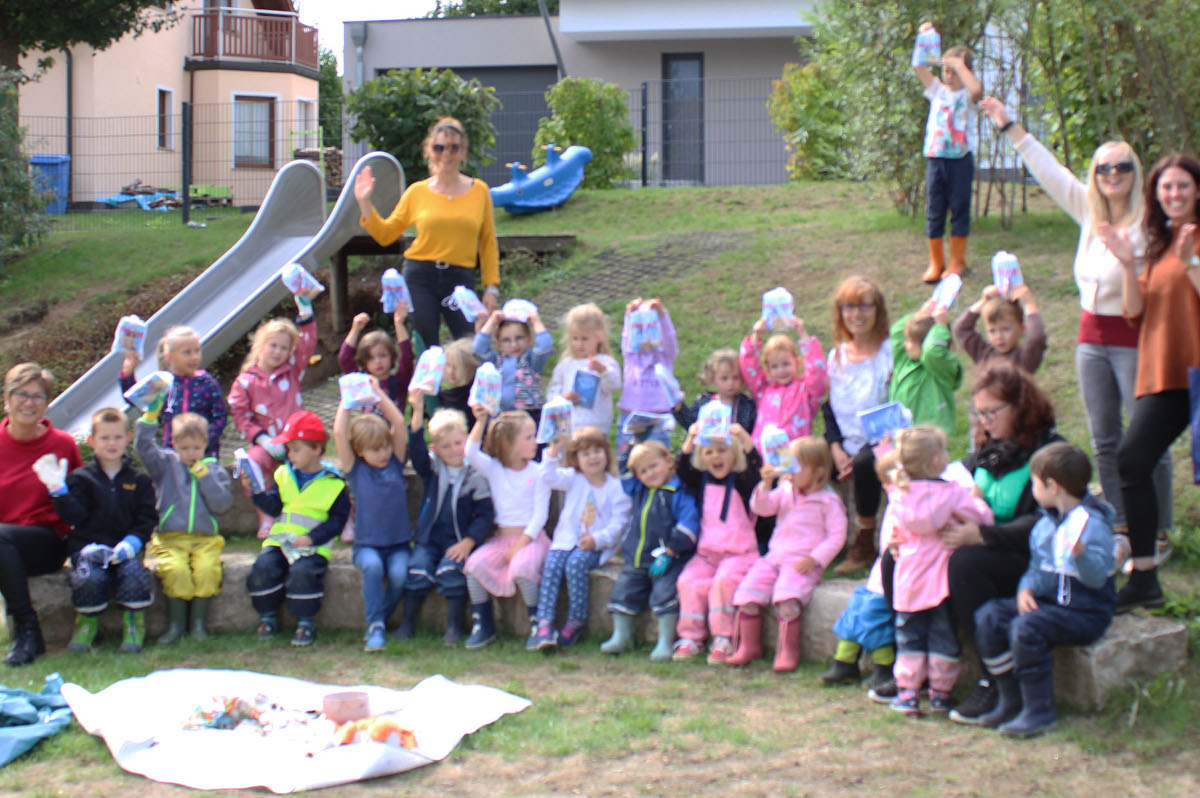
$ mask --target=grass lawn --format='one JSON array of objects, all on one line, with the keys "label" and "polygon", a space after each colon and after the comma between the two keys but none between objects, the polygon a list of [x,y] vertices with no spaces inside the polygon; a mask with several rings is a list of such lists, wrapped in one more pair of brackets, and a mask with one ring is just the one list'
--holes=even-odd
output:
[{"label": "grass lawn", "polygon": [[[36,689],[52,670],[90,689],[166,667],[248,668],[343,684],[368,682],[404,688],[431,673],[497,686],[534,699],[534,707],[467,738],[446,762],[402,776],[339,790],[337,794],[454,792],[467,795],[584,794],[710,794],[817,795],[855,791],[904,795],[1073,794],[1110,782],[1129,794],[1164,795],[1196,791],[1200,762],[1194,730],[1200,670],[1190,663],[1182,674],[1130,686],[1096,714],[1065,713],[1060,729],[1037,741],[1018,743],[938,720],[911,721],[869,703],[858,688],[824,690],[815,685],[822,663],[807,663],[794,675],[777,677],[762,663],[738,673],[696,665],[655,665],[645,660],[646,650],[616,659],[598,654],[595,639],[551,658],[528,654],[512,639],[481,653],[442,649],[430,630],[425,638],[393,645],[385,655],[364,655],[354,633],[322,633],[315,648],[300,653],[281,643],[262,647],[249,634],[221,636],[203,644],[120,656],[108,649],[87,658],[58,652],[5,675],[6,684]],[[661,296],[672,314],[682,350],[675,370],[689,395],[698,389],[699,364],[715,347],[735,347],[759,313],[761,292],[777,285],[788,286],[811,332],[830,345],[830,294],[840,278],[859,271],[881,282],[893,318],[917,308],[929,293],[919,280],[925,257],[922,220],[897,216],[870,186],[855,184],[794,184],[785,186],[580,192],[562,210],[526,217],[497,214],[500,234],[575,233],[581,243],[571,255],[544,267],[502,272],[505,292],[555,307],[595,295],[608,263],[638,261],[649,267],[602,298],[617,341],[623,304],[632,296]],[[52,302],[116,289],[178,268],[196,268],[214,259],[244,231],[250,217],[212,222],[207,230],[164,229],[55,235],[0,282],[0,297],[13,302],[30,290]],[[1012,231],[987,218],[975,224],[962,307],[991,279],[987,261],[998,248],[1015,252],[1043,311],[1051,344],[1038,381],[1054,396],[1062,435],[1085,447],[1088,441],[1074,373],[1073,346],[1080,309],[1070,267],[1079,231],[1065,215],[1035,196],[1032,213],[1018,215]],[[39,795],[185,794],[120,772],[101,742],[72,727],[0,773],[0,792]],[[1167,611],[1190,622],[1194,640],[1200,639],[1200,546],[1196,532],[1200,503],[1181,441],[1175,471],[1178,556],[1163,573],[1172,601]]]}]

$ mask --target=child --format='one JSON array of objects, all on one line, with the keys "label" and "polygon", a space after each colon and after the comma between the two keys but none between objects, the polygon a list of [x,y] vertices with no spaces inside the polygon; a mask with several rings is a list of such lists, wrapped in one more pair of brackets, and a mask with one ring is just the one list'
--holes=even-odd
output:
[{"label": "child", "polygon": [[758,446],[765,424],[774,424],[783,429],[791,440],[809,435],[813,417],[819,409],[829,385],[829,378],[820,343],[815,336],[806,336],[803,319],[792,316],[791,325],[798,337],[799,343],[782,334],[772,335],[764,346],[763,339],[767,324],[761,318],[755,322],[751,333],[742,341],[739,356],[743,381],[756,401],[756,420],[753,430],[753,442]]},{"label": "child", "polygon": [[750,497],[760,478],[761,459],[748,432],[738,424],[731,424],[730,442],[713,441],[696,444],[697,424],[690,427],[677,461],[677,472],[683,485],[698,497],[700,508],[700,534],[696,552],[680,573],[677,585],[680,605],[680,618],[677,629],[680,638],[675,647],[673,659],[680,661],[689,660],[700,654],[706,637],[712,632],[708,664],[723,664],[733,652],[732,640],[734,623],[733,594],[758,557],[758,544],[755,532],[755,515],[749,508]]},{"label": "child", "polygon": [[[631,504],[616,476],[616,458],[606,433],[595,427],[575,428],[566,446],[565,467],[558,467],[564,438],[556,438],[547,449],[542,478],[549,488],[567,491],[543,570],[538,609],[538,648],[568,647],[576,643],[586,627],[589,591],[588,572],[608,561],[613,555],[628,524]],[[556,635],[554,624],[560,586],[565,572],[568,597],[568,620]]]},{"label": "child", "polygon": [[352,326],[338,352],[339,367],[344,374],[357,371],[366,373],[376,378],[384,392],[398,408],[402,408],[406,401],[408,385],[413,375],[414,361],[412,343],[405,324],[408,313],[407,304],[399,302],[393,315],[394,339],[384,330],[375,330],[362,337],[362,331],[371,320],[367,313],[357,313],[352,322]]},{"label": "child", "polygon": [[758,558],[737,588],[733,602],[737,611],[735,634],[736,651],[725,662],[732,666],[743,666],[763,656],[762,639],[762,609],[774,605],[778,626],[774,672],[794,672],[800,660],[800,615],[829,564],[845,544],[847,520],[843,503],[829,487],[832,462],[828,445],[817,437],[803,437],[792,441],[790,449],[800,470],[774,485],[778,475],[774,467],[765,464],[761,471],[761,478],[751,497],[750,510],[761,516],[773,516],[777,518],[768,553]]},{"label": "child", "polygon": [[[894,623],[890,606],[884,592],[882,578],[882,559],[876,558],[865,584],[856,587],[846,607],[831,628],[839,640],[831,667],[819,677],[822,684],[828,686],[859,682],[862,678],[858,663],[862,651],[867,650],[874,667],[867,686],[872,700],[888,703],[895,697],[895,684],[892,671],[895,658]],[[884,485],[892,485],[899,460],[897,451],[893,448],[876,461],[877,476]],[[890,508],[885,511],[880,526],[880,550],[886,549],[890,543],[894,522]]]},{"label": "child", "polygon": [[417,389],[409,392],[412,416],[409,434],[409,449],[413,469],[423,482],[423,496],[414,534],[414,545],[404,590],[404,617],[395,635],[403,640],[413,636],[423,602],[435,587],[445,600],[447,612],[444,645],[455,645],[463,641],[467,584],[463,569],[468,556],[485,540],[493,525],[494,509],[489,486],[482,474],[464,461],[467,429],[465,416],[460,411],[443,408],[434,413],[428,425],[433,452],[431,457],[425,441],[424,394]]},{"label": "child", "polygon": [[[973,53],[965,46],[959,45],[947,49],[942,58],[942,82],[935,77],[927,66],[914,64],[914,71],[923,85],[930,104],[923,151],[927,159],[927,236],[929,240],[930,265],[922,279],[927,283],[937,283],[945,273],[962,274],[965,268],[965,256],[970,227],[970,201],[974,170],[973,152],[975,148],[977,103],[983,96],[982,86],[973,73]],[[943,238],[947,210],[951,216],[950,263],[946,265]],[[919,29],[924,31],[933,26],[926,22]]]},{"label": "child", "polygon": [[212,598],[221,590],[222,566],[220,559],[225,543],[213,514],[226,512],[233,504],[229,473],[213,458],[204,457],[209,429],[207,421],[197,414],[188,412],[174,416],[169,424],[171,448],[159,448],[155,443],[155,434],[163,404],[161,396],[141,417],[135,427],[134,449],[155,484],[159,514],[159,529],[152,537],[149,552],[156,560],[156,571],[167,597],[169,627],[157,641],[161,645],[174,644],[186,633],[190,608],[190,632],[194,641],[207,639],[206,621]]},{"label": "child", "polygon": [[436,403],[439,408],[457,410],[466,418],[471,418],[472,414],[469,405],[469,395],[476,371],[480,363],[473,353],[473,338],[459,338],[444,347],[445,362],[440,389],[436,398]]},{"label": "child", "polygon": [[890,707],[906,715],[919,715],[920,705],[919,691],[928,680],[930,708],[936,714],[950,711],[950,695],[961,668],[961,652],[949,601],[948,564],[952,551],[944,546],[939,533],[951,522],[993,524],[993,513],[986,503],[962,485],[939,478],[949,462],[946,434],[935,426],[920,426],[900,431],[895,438],[899,462],[893,487],[889,492],[890,512],[894,520],[892,543],[895,560],[893,579],[893,604],[897,653],[894,671],[898,692]]},{"label": "child", "polygon": [[550,490],[541,478],[539,463],[533,462],[537,447],[534,422],[528,413],[521,411],[503,412],[488,427],[486,446],[480,447],[490,415],[483,405],[472,405],[475,422],[466,444],[465,459],[487,479],[495,509],[496,534],[469,556],[465,569],[468,592],[472,607],[473,627],[465,645],[469,649],[483,648],[495,639],[492,596],[509,597],[519,591],[527,607],[531,626],[525,648],[536,649],[538,592],[542,569],[550,543],[544,532],[548,511]]},{"label": "child", "polygon": [[354,500],[355,539],[352,551],[354,563],[362,573],[362,587],[366,619],[365,652],[377,652],[386,649],[386,622],[401,599],[408,572],[411,538],[404,467],[407,433],[404,416],[384,391],[378,379],[371,377],[383,418],[372,414],[358,415],[351,420],[349,411],[340,403],[334,419],[334,437],[340,465]]},{"label": "child", "polygon": [[731,419],[745,430],[755,430],[756,412],[754,401],[744,392],[737,352],[732,349],[721,349],[713,352],[704,363],[701,378],[703,384],[710,386],[712,390],[701,392],[697,399],[689,406],[680,401],[672,411],[676,421],[683,429],[690,429],[698,420],[700,407],[716,398],[731,407]]},{"label": "child", "polygon": [[[300,384],[317,343],[317,332],[310,296],[302,293],[295,296],[298,310],[297,322],[274,318],[260,326],[254,333],[250,350],[232,387],[228,399],[235,425],[249,445],[248,453],[260,467],[269,487],[272,476],[285,453],[284,446],[271,441],[282,430],[286,420],[301,409]],[[275,520],[259,511],[258,538],[265,539]]]},{"label": "child", "polygon": [[[474,342],[474,353],[481,361],[494,363],[501,375],[501,411],[526,410],[537,424],[544,399],[541,383],[541,374],[553,350],[553,339],[536,313],[531,313],[528,322],[507,319],[500,310],[494,312],[476,335]],[[499,353],[493,347],[493,332],[499,345]]]},{"label": "child", "polygon": [[[955,323],[953,328],[954,336],[975,364],[997,357],[1007,359],[1032,374],[1039,368],[1047,348],[1046,330],[1034,297],[1026,284],[1013,287],[1010,300],[1002,296],[995,285],[988,285],[983,289],[980,299],[971,305]],[[981,314],[985,322],[987,334],[986,340],[975,329]]]},{"label": "child", "polygon": [[[650,437],[670,446],[670,431],[660,424],[634,434],[625,432],[625,421],[632,412],[667,413],[671,411],[671,401],[655,373],[655,365],[660,363],[672,373],[678,350],[676,336],[669,314],[659,298],[644,300],[639,297],[628,303],[622,331],[622,351],[624,362],[624,378],[617,422],[616,445],[619,458],[628,459],[630,447],[636,438],[640,440]],[[632,331],[631,314],[642,306],[654,311],[658,317],[661,334],[661,344],[655,348],[648,345],[634,349],[631,340]]]},{"label": "child", "polygon": [[695,548],[699,532],[699,517],[695,499],[684,487],[675,473],[675,464],[665,444],[657,440],[648,440],[634,446],[620,469],[623,489],[631,498],[631,514],[621,542],[624,565],[611,592],[608,609],[613,618],[613,635],[600,646],[603,654],[621,654],[632,648],[634,619],[648,605],[657,619],[657,640],[649,658],[655,662],[671,659],[679,606],[676,583],[686,561]]},{"label": "child", "polygon": [[[190,412],[202,416],[208,424],[208,437],[204,453],[205,457],[219,458],[220,440],[227,422],[228,409],[219,384],[213,376],[199,367],[202,361],[201,344],[197,333],[188,326],[175,326],[168,329],[157,344],[157,356],[159,367],[172,373],[174,380],[160,415],[160,421],[164,428],[163,448],[171,448],[172,434],[171,420],[177,413]],[[126,353],[120,374],[120,387],[123,393],[132,388],[136,381],[135,372],[139,359],[136,353]]]},{"label": "child", "polygon": [[[621,389],[620,366],[612,355],[609,343],[607,320],[600,308],[591,302],[570,308],[564,320],[565,353],[554,368],[548,391],[548,398],[564,397],[573,403],[572,428],[596,427],[607,437],[613,421],[613,394]],[[574,390],[576,374],[582,371],[590,372],[600,378],[593,401],[583,404],[583,398]]]},{"label": "child", "polygon": [[66,539],[71,571],[68,576],[77,623],[68,649],[74,652],[90,652],[98,630],[99,616],[108,608],[110,592],[124,609],[122,652],[141,652],[145,636],[144,610],[152,603],[152,577],[139,555],[158,521],[153,484],[146,473],[136,470],[126,451],[130,435],[124,414],[115,408],[105,408],[92,415],[89,441],[95,460],[65,475],[65,462],[57,462],[52,455],[45,455],[34,464],[34,470],[49,492],[53,506],[61,520],[73,526]]},{"label": "child", "polygon": [[902,317],[893,324],[890,331],[894,366],[889,394],[891,401],[898,401],[912,412],[914,424],[934,424],[948,436],[955,434],[956,426],[954,393],[962,383],[963,371],[961,363],[950,349],[951,337],[946,310],[935,307],[930,300],[918,312]]},{"label": "child", "polygon": [[[271,640],[280,628],[278,612],[286,597],[288,611],[299,621],[290,644],[297,647],[311,646],[315,640],[315,616],[320,609],[333,540],[339,535],[350,514],[349,492],[340,473],[322,461],[327,436],[320,418],[310,411],[299,411],[289,417],[280,433],[269,440],[269,444],[285,446],[287,461],[275,470],[273,487],[251,495],[255,505],[266,515],[279,518],[271,527],[246,581],[252,604],[261,617],[256,632],[259,641]],[[243,472],[242,480],[249,488],[249,475]]]},{"label": "child", "polygon": [[1060,645],[1087,646],[1104,634],[1113,617],[1116,598],[1113,581],[1112,508],[1088,492],[1092,471],[1087,456],[1077,447],[1060,441],[1046,446],[1035,453],[1029,464],[1034,494],[1044,513],[1030,534],[1031,561],[1019,584],[1016,598],[992,599],[975,612],[977,646],[987,669],[999,687],[999,701],[995,709],[980,721],[1008,736],[1028,737],[1049,728],[1058,721],[1053,699],[1052,647]]}]

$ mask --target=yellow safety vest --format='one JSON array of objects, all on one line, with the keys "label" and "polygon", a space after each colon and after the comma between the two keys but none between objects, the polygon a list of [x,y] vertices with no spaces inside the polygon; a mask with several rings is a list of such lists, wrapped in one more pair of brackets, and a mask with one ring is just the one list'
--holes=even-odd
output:
[{"label": "yellow safety vest", "polygon": [[[307,535],[328,518],[330,509],[345,487],[345,482],[329,469],[308,482],[302,491],[298,486],[290,466],[284,463],[275,471],[274,475],[284,509],[271,528],[271,535],[282,534]],[[316,552],[328,560],[331,556],[331,543],[318,546]],[[268,537],[262,547],[281,545]]]}]

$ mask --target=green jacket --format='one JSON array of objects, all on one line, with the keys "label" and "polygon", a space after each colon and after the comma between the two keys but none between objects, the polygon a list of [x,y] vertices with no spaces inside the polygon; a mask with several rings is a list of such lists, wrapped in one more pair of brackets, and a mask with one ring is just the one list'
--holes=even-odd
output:
[{"label": "green jacket", "polygon": [[912,360],[905,350],[905,326],[913,314],[909,314],[894,322],[890,331],[894,362],[889,399],[900,402],[913,413],[913,424],[930,424],[938,426],[950,437],[956,433],[954,394],[963,381],[963,368],[958,358],[949,348],[951,333],[947,326],[936,324],[930,329],[924,340],[920,360]]}]

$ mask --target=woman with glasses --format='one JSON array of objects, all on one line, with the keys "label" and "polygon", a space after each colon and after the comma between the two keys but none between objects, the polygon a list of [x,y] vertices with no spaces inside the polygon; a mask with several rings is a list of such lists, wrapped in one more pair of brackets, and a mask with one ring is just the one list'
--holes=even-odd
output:
[{"label": "woman with glasses", "polygon": [[34,470],[34,463],[47,454],[54,457],[63,476],[82,465],[79,449],[70,435],[54,428],[44,416],[55,384],[52,374],[35,363],[24,363],[9,369],[3,385],[5,417],[0,422],[0,516],[0,587],[9,617],[9,633],[12,644],[4,663],[12,666],[28,664],[46,650],[29,592],[27,577],[52,573],[62,568],[67,553],[65,539],[69,526],[61,521],[52,506],[49,494]]},{"label": "woman with glasses", "polygon": [[[1118,234],[1127,236],[1135,253],[1144,253],[1146,240],[1141,227],[1144,207],[1142,164],[1126,142],[1107,141],[1094,152],[1085,183],[1060,164],[1049,150],[1012,119],[1001,101],[988,96],[979,103],[982,111],[1014,144],[1023,161],[1051,198],[1080,225],[1081,232],[1074,263],[1074,275],[1080,294],[1081,313],[1075,358],[1077,374],[1099,477],[1105,498],[1115,508],[1114,532],[1118,532],[1119,564],[1130,554],[1128,532],[1131,522],[1124,508],[1116,455],[1122,438],[1122,408],[1132,415],[1138,366],[1138,331],[1124,319],[1122,304],[1123,270],[1120,261],[1098,233],[1102,225],[1109,225]],[[1153,482],[1158,503],[1158,531],[1170,527],[1172,513],[1170,455],[1164,455],[1153,468]]]},{"label": "woman with glasses", "polygon": [[398,239],[412,225],[416,225],[416,239],[406,251],[403,273],[414,303],[413,325],[424,347],[438,345],[439,312],[455,338],[474,334],[475,328],[449,300],[454,288],[460,284],[475,290],[477,272],[482,272],[483,302],[489,312],[479,317],[485,321],[498,306],[499,288],[498,251],[490,192],[484,181],[461,174],[460,167],[466,161],[468,141],[464,128],[455,118],[446,117],[433,124],[422,145],[431,177],[408,186],[393,212],[384,220],[371,202],[375,181],[369,166],[356,176],[354,192],[362,214],[362,225],[378,243],[386,247]]}]

